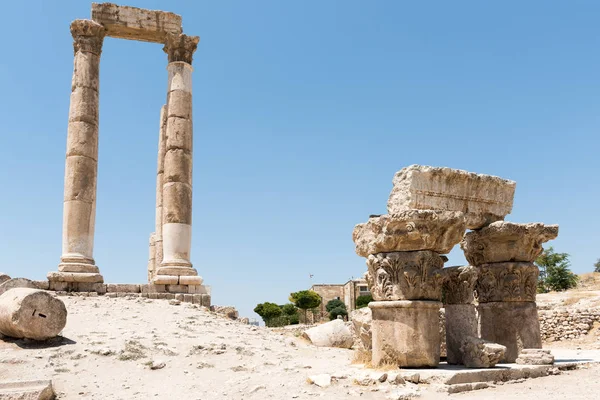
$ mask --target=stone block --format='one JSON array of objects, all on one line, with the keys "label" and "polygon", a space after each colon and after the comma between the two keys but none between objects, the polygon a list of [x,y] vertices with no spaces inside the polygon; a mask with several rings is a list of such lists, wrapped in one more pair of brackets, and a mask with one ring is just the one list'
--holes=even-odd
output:
[{"label": "stone block", "polygon": [[170,293],[188,293],[189,291],[189,289],[187,285],[182,285],[175,284],[171,285],[167,285],[166,287],[166,291]]},{"label": "stone block", "polygon": [[[166,229],[165,224],[173,223],[174,224],[184,224],[191,225],[192,219],[191,213],[192,207],[192,188],[189,184],[180,182],[169,182],[164,184],[163,189],[163,229]],[[166,157],[168,157],[170,152],[175,150],[168,150]],[[167,171],[165,169],[165,176],[167,175]],[[166,235],[165,231],[162,235]]]},{"label": "stone block", "polygon": [[505,262],[501,263],[484,264],[477,267],[478,271],[478,276],[475,287],[475,292],[479,303],[498,302],[534,302],[536,298],[537,285],[539,272],[538,268],[533,263],[517,262]]},{"label": "stone block", "polygon": [[74,63],[74,70],[72,78],[72,90],[78,87],[83,87],[92,89],[98,92],[99,88],[99,55],[89,52],[84,52],[80,51],[75,54]]},{"label": "stone block", "polygon": [[149,293],[145,292],[146,293],[140,293],[141,297],[145,298],[149,298]]},{"label": "stone block", "polygon": [[186,90],[173,90],[168,93],[168,117],[176,117],[188,119],[192,119],[192,93]]},{"label": "stone block", "polygon": [[107,284],[106,286],[107,292],[128,293],[139,293],[141,292],[140,285],[138,284]]},{"label": "stone block", "polygon": [[446,355],[448,364],[463,364],[463,354],[461,348],[464,337],[478,337],[477,326],[477,321],[476,306],[472,304],[445,304]]},{"label": "stone block", "polygon": [[166,285],[146,284],[144,285],[140,285],[140,289],[142,293],[157,293],[166,292]]},{"label": "stone block", "polygon": [[157,299],[164,300],[168,299],[168,293],[157,293],[156,296],[157,294]]},{"label": "stone block", "polygon": [[167,35],[178,35],[182,33],[182,20],[180,15],[169,12],[150,10],[127,6],[121,6],[110,3],[92,3],[92,20],[105,26],[107,36],[118,38],[151,42],[160,43],[165,43]]},{"label": "stone block", "polygon": [[109,292],[111,293],[106,293],[106,296],[110,298],[117,298],[118,293],[114,292]]},{"label": "stone block", "polygon": [[192,183],[192,157],[191,153],[181,149],[173,149],[166,152],[164,163],[165,172],[163,178],[163,182],[179,182],[191,185]]},{"label": "stone block", "polygon": [[467,232],[460,244],[469,263],[477,266],[488,263],[511,262],[533,262],[543,251],[542,244],[557,237],[559,229],[558,225],[545,225],[541,223],[534,223],[522,224],[503,221],[497,221],[479,230]]},{"label": "stone block", "polygon": [[366,223],[356,225],[353,232],[353,239],[356,253],[360,256],[367,257],[371,254],[390,252],[429,250],[442,254],[449,253],[455,245],[462,241],[466,228],[464,214],[460,212],[425,210],[410,210],[391,215],[372,216]]},{"label": "stone block", "polygon": [[554,357],[549,350],[545,349],[522,349],[521,352],[516,360],[516,364],[531,365],[550,365],[554,364]]},{"label": "stone block", "polygon": [[[179,283],[181,285],[187,285],[198,286],[202,284],[203,282],[203,278],[199,276],[180,276]],[[195,287],[194,289],[191,290],[195,290]]]},{"label": "stone block", "polygon": [[60,272],[49,272],[47,277],[50,282],[54,281],[69,282],[78,282],[99,283],[103,283],[103,278],[101,274],[95,273],[82,273]]},{"label": "stone block", "polygon": [[149,300],[150,299],[158,299],[158,294],[160,293],[148,293]]},{"label": "stone block", "polygon": [[357,336],[360,341],[360,345],[362,350],[369,351],[372,349],[372,336],[371,332],[372,316],[372,310],[368,307],[363,307],[355,310],[350,313],[350,318],[353,324],[354,330],[354,335]]},{"label": "stone block", "polygon": [[202,301],[201,305],[205,307],[210,308],[211,306],[211,298],[210,294],[202,294]]},{"label": "stone block", "polygon": [[6,281],[0,285],[0,295],[1,295],[8,291],[12,289],[19,288],[23,288],[38,289],[34,282],[28,279],[24,278],[14,278]]},{"label": "stone block", "polygon": [[159,274],[155,275],[152,283],[155,285],[177,285],[179,280],[179,276],[163,275],[157,275]]},{"label": "stone block", "polygon": [[193,295],[191,294],[184,294],[183,297],[183,301],[189,303],[193,303]]},{"label": "stone block", "polygon": [[165,293],[165,299],[170,300],[175,298],[175,294],[171,293]]},{"label": "stone block", "polygon": [[202,294],[193,294],[192,297],[193,300],[192,301],[193,304],[202,305]]},{"label": "stone block", "polygon": [[[192,150],[192,120],[176,117],[169,117],[167,120],[167,131],[166,146],[167,150],[172,149],[182,149],[191,152]],[[163,205],[165,202],[163,198]]]},{"label": "stone block", "polygon": [[63,301],[43,290],[19,287],[9,290],[0,296],[0,331],[3,335],[15,338],[24,338],[43,341],[52,338],[58,335],[66,325],[67,311]]},{"label": "stone block", "polygon": [[375,301],[368,304],[372,311],[372,362],[374,366],[385,364],[395,364],[402,368],[407,367],[435,367],[439,364],[440,354],[439,313],[442,303],[434,301]]},{"label": "stone block", "polygon": [[49,290],[49,282],[46,280],[35,280],[31,282],[35,285],[35,287],[41,290]]},{"label": "stone block", "polygon": [[190,267],[168,266],[158,266],[156,273],[159,275],[182,276],[197,276],[198,274],[196,269]]},{"label": "stone block", "polygon": [[440,301],[442,292],[442,280],[441,271],[444,261],[437,253],[430,251],[415,251],[411,252],[404,252],[382,253],[368,256],[367,261],[368,271],[365,276],[373,299],[377,301],[394,300],[433,300]]},{"label": "stone block", "polygon": [[488,368],[493,367],[503,358],[506,351],[506,347],[498,344],[489,342],[474,336],[467,336],[463,338],[460,350],[462,357],[462,363],[469,368]]},{"label": "stone block", "polygon": [[478,229],[495,221],[503,220],[505,216],[511,212],[516,182],[497,177],[448,168],[412,165],[397,172],[393,179],[393,188],[388,201],[388,214],[395,214],[410,209],[460,211],[465,213],[467,228],[472,229]]},{"label": "stone block", "polygon": [[542,346],[537,308],[535,302],[491,302],[489,303],[481,303],[477,306],[478,320],[478,329],[482,339],[505,346],[507,350],[501,362],[514,363],[523,348],[541,348]]},{"label": "stone block", "polygon": [[180,293],[176,293],[175,296],[175,300],[182,301],[184,301],[184,294]]},{"label": "stone block", "polygon": [[106,293],[106,285],[102,283],[93,283],[79,282],[77,283],[73,283],[72,287],[71,287],[74,291],[81,292],[94,292],[99,293],[101,294]]},{"label": "stone block", "polygon": [[351,348],[354,342],[354,338],[350,330],[342,320],[337,319],[326,323],[321,324],[306,330],[303,334],[303,337],[309,340],[314,345],[320,347],[331,347],[344,348],[348,349]]},{"label": "stone block", "polygon": [[7,400],[50,400],[55,399],[55,394],[51,380],[39,380],[35,381],[22,381],[4,382],[0,383],[0,399]]}]

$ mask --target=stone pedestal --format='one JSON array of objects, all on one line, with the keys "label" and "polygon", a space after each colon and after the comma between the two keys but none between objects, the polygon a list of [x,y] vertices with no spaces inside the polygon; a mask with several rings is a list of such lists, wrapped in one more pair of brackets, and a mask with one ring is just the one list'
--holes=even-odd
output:
[{"label": "stone pedestal", "polygon": [[62,254],[58,272],[48,273],[48,280],[63,282],[103,282],[103,278],[100,274],[93,257],[98,149],[98,139],[99,63],[105,31],[104,26],[89,20],[74,20],[71,25],[71,32],[74,39],[74,67],[70,105],[67,144],[64,189]]},{"label": "stone pedestal", "polygon": [[392,364],[401,367],[438,367],[440,356],[439,311],[442,305],[440,301],[404,301],[376,301],[369,303],[372,313],[372,362],[375,366],[387,364]]},{"label": "stone pedestal", "polygon": [[501,362],[508,363],[512,363],[516,361],[521,350],[525,348],[541,348],[542,346],[537,309],[535,302],[492,302],[488,303],[482,303],[477,306],[478,322],[478,328],[480,337],[485,340],[503,345],[507,348],[505,355]]}]

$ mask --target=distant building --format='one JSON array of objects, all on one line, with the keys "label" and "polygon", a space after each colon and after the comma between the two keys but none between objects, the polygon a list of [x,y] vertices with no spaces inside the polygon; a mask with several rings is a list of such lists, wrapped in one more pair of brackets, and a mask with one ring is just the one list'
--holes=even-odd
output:
[{"label": "distant building", "polygon": [[344,284],[315,284],[309,289],[320,295],[322,299],[321,305],[319,307],[321,314],[321,318],[327,318],[328,314],[325,307],[330,300],[337,299],[343,301],[349,313],[356,309],[356,299],[360,296],[365,295],[369,295],[370,293],[365,279],[358,278],[349,281]]}]

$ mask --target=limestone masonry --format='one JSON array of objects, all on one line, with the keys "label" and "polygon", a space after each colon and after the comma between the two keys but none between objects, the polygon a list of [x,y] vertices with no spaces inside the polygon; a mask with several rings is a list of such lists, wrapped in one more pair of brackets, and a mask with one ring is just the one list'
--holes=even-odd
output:
[{"label": "limestone masonry", "polygon": [[[372,364],[377,365],[394,363],[401,367],[431,367],[439,364],[441,342],[439,324],[440,309],[444,300],[445,340],[448,363],[480,368],[493,366],[499,362],[515,362],[523,348],[534,349],[541,348],[541,336],[535,299],[538,271],[533,262],[542,251],[541,244],[558,236],[558,226],[539,223],[519,224],[503,221],[511,211],[516,183],[502,178],[447,168],[413,165],[396,172],[393,181],[393,188],[388,201],[388,215],[371,216],[367,222],[356,225],[352,235],[357,254],[366,258],[368,270],[365,276],[374,300],[369,305],[372,311]],[[459,241],[470,266],[443,268],[446,255]]]}]

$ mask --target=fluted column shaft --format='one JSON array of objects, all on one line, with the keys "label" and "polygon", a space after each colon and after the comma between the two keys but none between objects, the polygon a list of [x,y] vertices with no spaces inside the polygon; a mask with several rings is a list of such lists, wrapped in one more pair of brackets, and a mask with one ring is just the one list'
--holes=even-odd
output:
[{"label": "fluted column shaft", "polygon": [[[103,281],[93,257],[96,198],[98,148],[99,86],[99,63],[105,31],[101,25],[89,20],[75,20],[71,25],[71,32],[74,39],[74,67],[70,105],[67,144],[64,190],[62,256],[58,269],[60,274],[53,276],[55,280],[98,282]],[[73,274],[85,274],[74,278]]]}]

